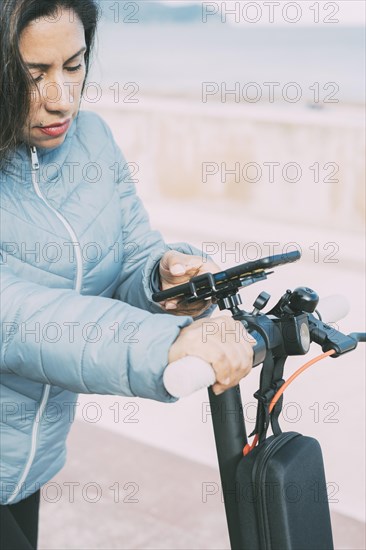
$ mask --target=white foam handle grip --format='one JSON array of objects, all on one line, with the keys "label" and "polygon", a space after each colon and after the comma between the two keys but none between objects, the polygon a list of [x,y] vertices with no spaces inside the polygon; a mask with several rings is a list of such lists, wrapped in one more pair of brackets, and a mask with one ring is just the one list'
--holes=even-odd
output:
[{"label": "white foam handle grip", "polygon": [[338,294],[334,295],[331,295],[320,299],[317,309],[320,313],[322,317],[323,322],[328,323],[334,323],[342,319],[349,313],[350,309],[350,305],[348,300],[345,296]]},{"label": "white foam handle grip", "polygon": [[214,384],[216,379],[215,373],[212,366],[201,358],[191,356],[187,356],[168,365],[164,372],[163,380],[166,390],[173,396],[178,398],[187,396],[202,388],[206,388]]}]

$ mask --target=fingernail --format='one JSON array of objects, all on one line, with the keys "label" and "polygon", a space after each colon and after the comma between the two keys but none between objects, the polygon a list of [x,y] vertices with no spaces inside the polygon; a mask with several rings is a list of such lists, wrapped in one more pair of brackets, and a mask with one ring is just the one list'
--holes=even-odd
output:
[{"label": "fingernail", "polygon": [[176,264],[170,267],[170,272],[174,275],[180,275],[184,274],[186,270],[185,269],[183,265],[179,264]]},{"label": "fingernail", "polygon": [[174,303],[167,303],[165,307],[167,308],[165,309],[176,309],[177,305]]},{"label": "fingernail", "polygon": [[200,269],[202,267],[202,263],[200,262],[189,262],[188,264],[188,268],[191,269],[195,268],[196,269]]},{"label": "fingernail", "polygon": [[223,383],[225,385],[229,385],[231,380],[229,376],[228,378],[225,379]]}]

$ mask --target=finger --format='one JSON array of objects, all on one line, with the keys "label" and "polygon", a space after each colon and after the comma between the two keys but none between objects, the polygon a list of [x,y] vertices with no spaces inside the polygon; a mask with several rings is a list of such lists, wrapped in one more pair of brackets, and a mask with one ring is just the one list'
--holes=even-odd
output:
[{"label": "finger", "polygon": [[219,267],[212,261],[204,261],[201,256],[196,256],[184,254],[176,251],[168,251],[163,257],[160,263],[160,273],[163,284],[163,290],[167,284],[175,285],[184,283],[194,276],[206,273],[216,273],[220,271]]},{"label": "finger", "polygon": [[178,305],[176,309],[171,309],[167,310],[170,314],[182,316],[189,316],[194,318],[200,315],[205,312],[207,308],[206,308],[199,310],[192,310]]},{"label": "finger", "polygon": [[200,263],[193,265],[179,263],[177,264],[171,264],[169,271],[166,271],[164,276],[166,280],[172,284],[173,286],[178,284],[182,284],[188,282],[190,278],[191,278],[201,273],[200,269],[201,265]]},{"label": "finger", "polygon": [[187,258],[188,256],[184,254],[173,250],[166,252],[161,260],[160,265],[162,269],[176,275],[183,275],[186,269],[185,266],[187,262]]},{"label": "finger", "polygon": [[179,313],[191,315],[195,316],[199,315],[207,310],[213,303],[209,300],[202,300],[192,303],[188,303],[184,301],[178,302],[177,306]]},{"label": "finger", "polygon": [[201,266],[200,269],[200,273],[210,273],[214,274],[219,272],[222,271],[219,267],[218,265],[211,261],[205,261],[200,259]]},{"label": "finger", "polygon": [[173,273],[169,270],[160,268],[160,275],[162,286],[162,291],[172,287],[188,282],[191,277],[191,274],[186,274],[185,269],[182,276],[174,273],[175,270],[173,268]]},{"label": "finger", "polygon": [[182,275],[186,274],[186,268],[182,263],[179,262],[175,263],[174,263],[169,266],[169,273],[175,276],[184,276]]},{"label": "finger", "polygon": [[196,274],[212,273],[213,274],[217,273],[221,271],[219,267],[215,263],[211,261],[204,261],[201,257],[195,256],[189,256],[190,260],[186,266],[187,267],[186,274],[195,274],[193,270],[196,270]]},{"label": "finger", "polygon": [[167,303],[166,301],[165,309],[170,310],[178,309],[177,308],[177,302],[175,301],[168,301]]},{"label": "finger", "polygon": [[[215,395],[219,396],[220,395],[229,389],[230,389],[230,386],[228,386],[223,385],[218,383],[217,383],[212,386],[212,389]],[[231,386],[231,387],[235,387],[233,386]]]},{"label": "finger", "polygon": [[202,260],[198,257],[192,257],[192,256],[187,258],[187,260],[185,264],[186,268],[186,272],[188,271],[192,272],[193,271],[199,271],[204,272],[202,268],[203,268],[203,264]]},{"label": "finger", "polygon": [[206,301],[204,307],[199,304],[198,302],[193,304],[186,303],[184,299],[180,298],[176,298],[167,300],[163,303],[163,307],[167,310],[172,311],[172,313],[176,313],[178,315],[188,315],[193,316],[197,315],[201,312],[205,311],[207,308]]},{"label": "finger", "polygon": [[219,361],[215,360],[211,363],[216,375],[216,381],[220,384],[226,386],[230,384],[231,378],[231,371],[230,364],[227,357],[221,357]]},{"label": "finger", "polygon": [[224,357],[221,356],[219,360],[212,364],[216,374],[216,381],[224,387],[232,387],[238,384],[240,380],[248,375],[252,369],[253,357],[252,347],[247,344],[241,343],[235,346],[226,348]]},{"label": "finger", "polygon": [[237,349],[234,349],[226,351],[227,355],[226,360],[224,364],[220,363],[220,369],[216,377],[216,381],[226,387],[231,386],[238,383],[239,380],[244,376],[243,371],[243,360],[241,352]]},{"label": "finger", "polygon": [[203,264],[202,259],[198,256],[192,256],[175,251],[170,251],[163,256],[161,263],[161,267],[164,272],[167,272],[174,276],[181,277],[189,272],[190,277],[200,270]]},{"label": "finger", "polygon": [[221,384],[216,383],[212,386],[212,390],[215,395],[221,395],[225,390],[222,386]]}]

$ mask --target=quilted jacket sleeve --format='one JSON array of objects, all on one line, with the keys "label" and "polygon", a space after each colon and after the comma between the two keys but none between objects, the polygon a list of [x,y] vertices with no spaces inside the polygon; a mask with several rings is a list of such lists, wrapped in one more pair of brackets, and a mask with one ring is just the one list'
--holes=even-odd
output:
[{"label": "quilted jacket sleeve", "polygon": [[[136,194],[135,186],[131,179],[130,173],[125,169],[126,163],[124,156],[115,141],[109,127],[105,125],[107,131],[114,148],[114,154],[119,171],[117,179],[120,199],[121,213],[125,246],[129,252],[120,275],[119,285],[113,297],[117,299],[151,312],[163,312],[162,308],[152,300],[153,284],[152,275],[156,270],[156,265],[167,250],[176,250],[185,254],[202,256],[206,258],[209,257],[199,250],[185,243],[165,244],[160,232],[152,230],[150,226],[148,215],[140,199]],[[204,316],[210,315],[215,307],[214,305],[205,312]]]},{"label": "quilted jacket sleeve", "polygon": [[25,281],[14,274],[7,264],[1,260],[1,291],[0,295],[1,317],[1,372],[10,373],[37,382],[55,385],[79,393],[96,393],[143,397],[165,402],[176,401],[166,391],[162,382],[162,375],[168,361],[168,350],[178,335],[181,328],[193,322],[191,317],[177,317],[165,314],[153,314],[109,298],[81,295],[72,290],[50,288]]}]

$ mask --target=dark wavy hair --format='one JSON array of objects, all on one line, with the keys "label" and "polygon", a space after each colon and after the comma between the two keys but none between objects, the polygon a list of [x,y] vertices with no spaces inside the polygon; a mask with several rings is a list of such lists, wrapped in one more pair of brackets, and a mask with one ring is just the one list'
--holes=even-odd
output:
[{"label": "dark wavy hair", "polygon": [[41,17],[56,17],[60,8],[69,9],[74,11],[82,22],[85,31],[86,51],[85,55],[86,75],[82,90],[84,90],[87,75],[89,70],[91,55],[94,45],[97,25],[99,17],[99,6],[97,0],[0,0],[0,169],[6,158],[22,140],[21,132],[27,122],[30,111],[31,88],[34,84],[27,68],[23,62],[20,54],[19,45],[21,32],[34,20]]}]

